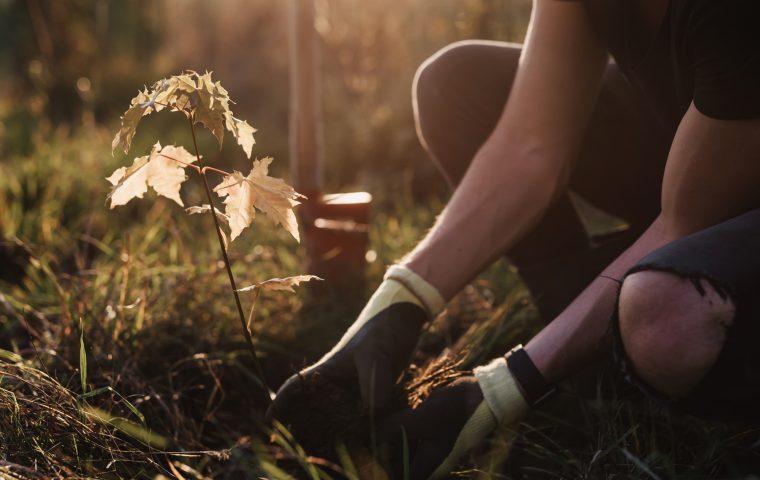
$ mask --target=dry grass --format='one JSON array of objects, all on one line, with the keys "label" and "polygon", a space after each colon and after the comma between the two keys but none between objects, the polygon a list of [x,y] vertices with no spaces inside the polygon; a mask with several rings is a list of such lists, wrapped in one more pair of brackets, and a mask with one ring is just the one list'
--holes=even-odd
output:
[{"label": "dry grass", "polygon": [[[118,431],[130,431],[133,439],[139,436],[150,442],[152,435],[145,427],[132,421],[115,417],[89,407],[49,375],[26,364],[20,357],[5,352],[0,368],[0,436],[0,454],[8,464],[3,466],[19,478],[40,478],[48,476],[62,478],[82,478],[94,475],[108,477],[118,475],[127,476],[148,467],[162,472],[158,456],[151,454],[149,446],[118,435]],[[34,470],[23,469],[21,464]],[[12,464],[20,465],[15,470]],[[30,464],[29,459],[37,460]]]},{"label": "dry grass", "polygon": [[[355,477],[356,465],[338,450],[339,464],[308,456],[284,430],[273,431],[261,424],[264,403],[213,245],[204,222],[186,218],[168,202],[158,201],[145,212],[142,204],[112,215],[103,204],[107,184],[101,180],[113,166],[99,160],[108,157],[107,137],[96,131],[83,137],[55,136],[32,157],[17,158],[0,165],[0,255],[5,266],[0,277],[0,478],[316,478]],[[564,393],[525,420],[518,435],[505,429],[468,462],[467,476],[489,478],[551,478],[736,478],[748,475],[758,463],[758,432],[741,427],[711,424],[662,410],[616,382],[613,375],[593,373],[584,384],[563,386]],[[488,270],[431,325],[422,339],[411,376],[412,403],[421,401],[430,391],[530,337],[541,326],[527,296],[505,264]],[[368,292],[361,290],[336,297],[314,297],[305,289],[299,296],[267,294],[258,300],[256,339],[266,373],[273,386],[323,353],[352,321]],[[415,206],[406,194],[397,196],[405,200],[381,201],[370,239],[380,258],[367,268],[371,285],[379,281],[383,266],[407,250],[431,222],[438,204]],[[231,250],[236,276],[244,283],[301,272],[301,250],[264,224]]]}]

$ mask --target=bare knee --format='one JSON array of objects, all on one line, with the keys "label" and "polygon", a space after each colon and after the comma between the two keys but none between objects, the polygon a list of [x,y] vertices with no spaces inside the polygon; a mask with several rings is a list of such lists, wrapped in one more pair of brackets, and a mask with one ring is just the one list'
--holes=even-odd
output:
[{"label": "bare knee", "polygon": [[416,71],[413,81],[412,93],[414,98],[415,108],[421,99],[424,103],[430,96],[438,96],[445,85],[459,78],[467,78],[473,61],[479,57],[478,53],[489,47],[500,50],[504,56],[499,59],[506,63],[515,63],[515,68],[522,49],[521,44],[488,41],[484,40],[464,40],[452,43],[442,48],[425,60]]},{"label": "bare knee", "polygon": [[425,105],[429,94],[432,92],[437,92],[445,81],[450,79],[458,73],[458,64],[469,48],[466,42],[456,42],[441,49],[424,61],[417,70],[414,77],[412,91],[415,107],[416,109],[421,99]]},{"label": "bare knee", "polygon": [[415,74],[412,86],[412,99],[416,129],[421,143],[429,150],[430,139],[428,133],[429,123],[439,121],[443,110],[450,108],[449,104],[452,100],[457,89],[456,78],[462,74],[462,66],[467,62],[471,50],[477,47],[467,41],[453,43],[439,50],[420,65]]},{"label": "bare knee", "polygon": [[457,117],[451,111],[456,88],[452,83],[457,75],[457,65],[463,55],[462,49],[466,48],[458,44],[454,44],[443,48],[423,62],[416,72],[412,83],[412,103],[416,133],[420,143],[451,186],[453,187],[459,182],[465,168],[449,162],[439,156],[440,151],[446,151],[446,147],[442,142],[438,131],[451,129],[447,119]]},{"label": "bare knee", "polygon": [[[441,49],[421,64],[414,77],[412,88],[412,100],[416,130],[423,147],[439,162],[444,159],[435,158],[438,153],[449,150],[453,130],[462,135],[462,128],[473,122],[473,116],[483,115],[479,108],[484,101],[497,116],[503,104],[491,105],[494,101],[490,97],[485,101],[484,92],[490,92],[495,89],[506,94],[510,87],[514,73],[506,73],[516,70],[521,50],[521,45],[479,40],[468,40],[453,43]],[[453,183],[457,183],[467,165],[454,165],[440,165]],[[484,137],[491,133],[493,125],[489,123],[482,133]],[[481,138],[473,148],[479,147],[485,138]],[[495,66],[489,70],[483,70],[489,65]]]},{"label": "bare knee", "polygon": [[658,391],[673,397],[680,397],[689,393],[705,375],[716,361],[725,340],[727,330],[733,320],[735,309],[731,300],[717,291],[706,281],[699,280],[699,290],[692,281],[670,273],[655,271],[643,271],[628,276],[622,286],[619,302],[619,320],[623,346],[638,376]]}]

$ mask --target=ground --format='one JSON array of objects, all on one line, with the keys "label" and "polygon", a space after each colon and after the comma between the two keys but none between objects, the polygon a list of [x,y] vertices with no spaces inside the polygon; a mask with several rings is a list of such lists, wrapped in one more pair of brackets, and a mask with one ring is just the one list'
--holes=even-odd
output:
[{"label": "ground", "polygon": [[[208,217],[186,216],[176,204],[149,195],[113,212],[104,204],[109,185],[104,180],[118,162],[109,153],[110,134],[96,126],[77,132],[59,131],[38,143],[31,154],[5,159],[0,166],[0,409],[0,478],[332,478],[367,476],[366,454],[338,446],[329,459],[310,456],[285,429],[272,429],[261,422],[266,402],[244,341]],[[602,364],[581,375],[516,429],[504,429],[461,467],[468,478],[735,478],[758,472],[758,430],[696,420],[650,402],[618,379],[611,365]],[[268,383],[274,386],[329,348],[351,321],[388,264],[409,249],[431,223],[443,199],[414,197],[409,191],[394,195],[376,195],[370,237],[378,259],[367,266],[367,284],[352,289],[302,288],[297,295],[270,291],[258,299],[253,333]],[[529,338],[542,324],[511,267],[500,262],[477,279],[426,331],[409,377],[414,394],[421,395],[452,373],[450,361],[467,370]],[[304,249],[262,217],[229,250],[239,284],[245,285],[268,278],[304,273]],[[201,187],[189,185],[185,196],[201,204]],[[247,309],[253,299],[243,297]]]}]

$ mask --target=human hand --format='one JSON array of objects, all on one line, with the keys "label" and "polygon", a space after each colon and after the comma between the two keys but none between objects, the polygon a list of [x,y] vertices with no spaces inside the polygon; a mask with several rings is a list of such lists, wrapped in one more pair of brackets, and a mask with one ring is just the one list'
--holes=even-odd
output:
[{"label": "human hand", "polygon": [[395,266],[389,269],[384,281],[372,297],[357,319],[334,348],[315,364],[290,377],[279,390],[267,414],[268,419],[276,418],[286,423],[290,412],[300,409],[309,408],[309,397],[329,388],[328,384],[349,390],[358,384],[363,411],[381,411],[387,407],[391,399],[394,383],[408,364],[424,323],[443,308],[444,302],[437,290],[407,267]]},{"label": "human hand", "polygon": [[[408,471],[412,480],[444,477],[452,470],[463,455],[477,446],[501,423],[513,423],[523,416],[528,406],[506,365],[504,358],[499,358],[488,365],[475,370],[475,375],[462,377],[448,385],[435,391],[417,409],[408,409],[390,416],[381,426],[381,435],[388,445],[392,468],[400,479],[403,467],[398,460],[406,455],[409,460]],[[402,452],[401,448],[408,448],[409,452]]]},{"label": "human hand", "polygon": [[[459,378],[450,384],[435,391],[415,409],[408,409],[390,416],[381,426],[381,437],[389,444],[391,462],[396,478],[403,478],[400,472],[404,470],[400,460],[405,455],[408,459],[409,479],[420,479],[435,478],[446,474],[455,466],[458,459],[468,450],[474,447],[489,433],[496,427],[496,420],[484,400],[483,394],[475,378],[471,376]],[[409,448],[407,453],[400,450],[404,448]]]}]

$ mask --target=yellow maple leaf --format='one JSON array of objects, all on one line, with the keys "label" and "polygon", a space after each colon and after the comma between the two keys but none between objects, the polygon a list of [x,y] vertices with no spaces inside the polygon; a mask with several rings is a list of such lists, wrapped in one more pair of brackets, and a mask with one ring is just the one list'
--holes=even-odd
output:
[{"label": "yellow maple leaf", "polygon": [[225,212],[228,218],[231,234],[231,240],[234,241],[241,232],[251,224],[255,216],[255,211],[253,205],[253,188],[245,182],[245,178],[239,171],[234,171],[231,175],[225,176],[223,180],[214,190],[220,197],[227,197],[224,199],[225,207]]},{"label": "yellow maple leaf", "polygon": [[[193,111],[194,124],[200,124],[207,128],[214,136],[217,140],[221,149],[224,136],[224,111],[211,107],[207,107],[208,99],[212,97],[207,93],[199,90],[197,92],[201,100],[195,107]],[[216,105],[220,105],[217,101]]]},{"label": "yellow maple leaf", "polygon": [[196,85],[191,75],[195,73],[191,71],[178,75],[174,76],[178,83],[178,88],[184,91],[191,93],[196,90]]},{"label": "yellow maple leaf", "polygon": [[132,165],[128,167],[121,167],[106,179],[114,186],[107,198],[111,200],[111,208],[128,203],[132,198],[142,198],[148,187],[152,187],[158,194],[168,198],[183,206],[183,202],[179,194],[181,184],[186,180],[185,167],[182,163],[190,164],[196,161],[196,157],[182,147],[166,146],[162,148],[157,142],[149,155],[135,158]]},{"label": "yellow maple leaf", "polygon": [[195,89],[190,95],[190,101],[192,108],[194,123],[203,125],[215,136],[221,149],[223,143],[225,123],[225,115],[230,113],[228,92],[223,88],[219,82],[213,83],[210,71],[201,76],[195,72],[188,72],[188,76],[195,79]]},{"label": "yellow maple leaf", "polygon": [[276,290],[294,292],[293,287],[301,284],[299,283],[315,280],[322,281],[323,279],[314,275],[298,275],[284,278],[273,278],[236,290],[239,292],[248,292],[257,289],[265,291],[272,291]]},{"label": "yellow maple leaf", "polygon": [[147,91],[141,91],[132,100],[130,106],[121,118],[121,125],[112,142],[112,152],[121,146],[125,154],[128,152],[132,140],[136,132],[136,129],[142,117],[146,114],[149,107],[145,104],[151,99]]},{"label": "yellow maple leaf", "polygon": [[256,129],[247,123],[247,121],[240,120],[234,117],[231,112],[227,111],[224,115],[225,119],[225,125],[228,131],[230,131],[244,151],[249,159],[252,152],[252,148],[255,143],[253,135],[256,131]]},{"label": "yellow maple leaf", "polygon": [[172,106],[177,91],[180,86],[177,76],[164,79],[154,84],[154,92],[151,98],[152,107],[157,112]]},{"label": "yellow maple leaf", "polygon": [[241,232],[251,224],[255,216],[255,209],[260,210],[277,224],[281,225],[300,243],[300,237],[297,223],[293,208],[300,203],[298,199],[304,197],[281,179],[267,176],[268,168],[273,159],[268,157],[262,160],[254,160],[251,172],[246,176],[235,170],[232,175],[225,176],[222,182],[214,190],[219,196],[224,198],[225,212],[229,219],[232,240],[239,236]]},{"label": "yellow maple leaf", "polygon": [[[196,214],[201,214],[209,212],[211,208],[209,204],[203,204],[200,206],[192,206],[185,209],[186,213],[191,215]],[[229,219],[227,215],[220,211],[214,206],[214,213],[217,218],[221,223],[228,224]]]},{"label": "yellow maple leaf", "polygon": [[180,74],[159,80],[152,85],[150,89],[144,88],[132,100],[129,108],[121,118],[121,125],[112,142],[112,151],[120,147],[127,153],[140,121],[144,116],[169,108],[183,113],[193,119],[193,123],[205,127],[213,134],[221,149],[226,128],[233,136],[250,159],[255,141],[252,135],[257,131],[249,123],[234,117],[229,107],[232,102],[226,89],[218,82],[213,82],[211,71],[202,75],[190,69]]},{"label": "yellow maple leaf", "polygon": [[[185,209],[186,213],[191,215],[196,214],[202,214],[211,211],[211,206],[208,204],[203,204],[200,206],[192,206]],[[214,207],[213,210],[216,217],[219,222],[227,225],[229,224],[229,220],[228,216]],[[221,235],[225,250],[228,250],[229,246],[229,242],[226,234],[220,226],[219,231]]]}]

